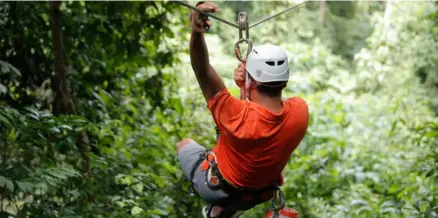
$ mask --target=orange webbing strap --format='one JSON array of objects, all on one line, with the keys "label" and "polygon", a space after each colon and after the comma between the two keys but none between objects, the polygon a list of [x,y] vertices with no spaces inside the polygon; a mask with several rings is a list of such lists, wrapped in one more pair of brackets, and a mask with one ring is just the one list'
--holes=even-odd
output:
[{"label": "orange webbing strap", "polygon": [[288,208],[284,208],[277,212],[271,211],[270,211],[265,214],[265,218],[298,218],[299,213],[296,210]]}]

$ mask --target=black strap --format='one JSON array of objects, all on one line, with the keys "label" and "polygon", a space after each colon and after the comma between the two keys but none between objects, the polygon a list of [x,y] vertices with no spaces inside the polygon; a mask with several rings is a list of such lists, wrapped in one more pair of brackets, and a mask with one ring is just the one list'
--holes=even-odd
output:
[{"label": "black strap", "polygon": [[[263,201],[262,197],[264,193],[275,190],[278,186],[274,185],[265,187],[265,188],[260,189],[256,190],[248,189],[239,189],[227,182],[220,172],[216,162],[215,160],[211,165],[212,175],[215,176],[219,179],[219,186],[217,187],[211,187],[208,182],[207,180],[207,183],[211,189],[220,189],[232,197],[235,198],[235,197],[242,198],[249,195],[253,199],[256,201]],[[207,174],[206,176],[206,181],[207,179]]]},{"label": "black strap", "polygon": [[191,170],[190,176],[191,180],[191,185],[190,187],[191,191],[199,196],[199,195],[194,188],[193,178],[194,178],[196,170],[197,170],[199,166],[202,162],[207,157],[207,153],[212,149],[206,149],[206,151],[199,154],[199,158],[195,163]]}]

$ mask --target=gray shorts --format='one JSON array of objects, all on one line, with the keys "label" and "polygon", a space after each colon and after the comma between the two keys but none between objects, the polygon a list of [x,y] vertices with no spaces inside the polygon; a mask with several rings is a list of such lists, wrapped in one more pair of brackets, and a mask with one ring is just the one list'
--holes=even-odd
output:
[{"label": "gray shorts", "polygon": [[227,199],[228,195],[221,190],[213,190],[207,185],[206,178],[207,171],[201,171],[201,164],[198,165],[193,177],[191,179],[191,173],[194,166],[199,159],[201,154],[206,151],[206,148],[200,145],[192,140],[191,142],[182,147],[178,154],[179,161],[182,167],[183,172],[186,178],[193,183],[193,186],[197,194],[205,201],[209,204],[216,205],[217,203]]}]

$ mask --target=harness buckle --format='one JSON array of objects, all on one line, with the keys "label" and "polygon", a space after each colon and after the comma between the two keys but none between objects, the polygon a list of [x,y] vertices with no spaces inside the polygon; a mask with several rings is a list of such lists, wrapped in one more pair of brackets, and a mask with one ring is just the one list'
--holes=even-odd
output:
[{"label": "harness buckle", "polygon": [[206,181],[208,186],[213,189],[217,189],[221,187],[221,182],[220,173],[218,172],[217,163],[217,159],[215,153],[212,151],[207,151],[206,153],[205,151],[206,158],[207,159],[205,159],[208,164],[208,171],[206,175]]},{"label": "harness buckle", "polygon": [[220,181],[218,177],[216,176],[210,176],[209,183],[210,185],[216,187],[220,185]]}]

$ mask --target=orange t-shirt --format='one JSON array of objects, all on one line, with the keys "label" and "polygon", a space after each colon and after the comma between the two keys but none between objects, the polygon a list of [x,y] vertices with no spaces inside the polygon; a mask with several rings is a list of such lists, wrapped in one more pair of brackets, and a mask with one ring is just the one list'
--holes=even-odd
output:
[{"label": "orange t-shirt", "polygon": [[212,149],[216,154],[218,167],[221,173],[226,180],[233,185],[239,188],[245,188],[258,189],[275,184],[282,179],[281,173],[287,163],[290,156],[304,137],[306,133],[309,119],[308,107],[305,101],[298,97],[290,98],[283,102],[283,108],[281,112],[276,114],[255,103],[234,98],[225,87],[224,89],[215,96],[208,100],[207,108],[211,111],[216,124],[220,130],[220,136],[216,146]]}]

